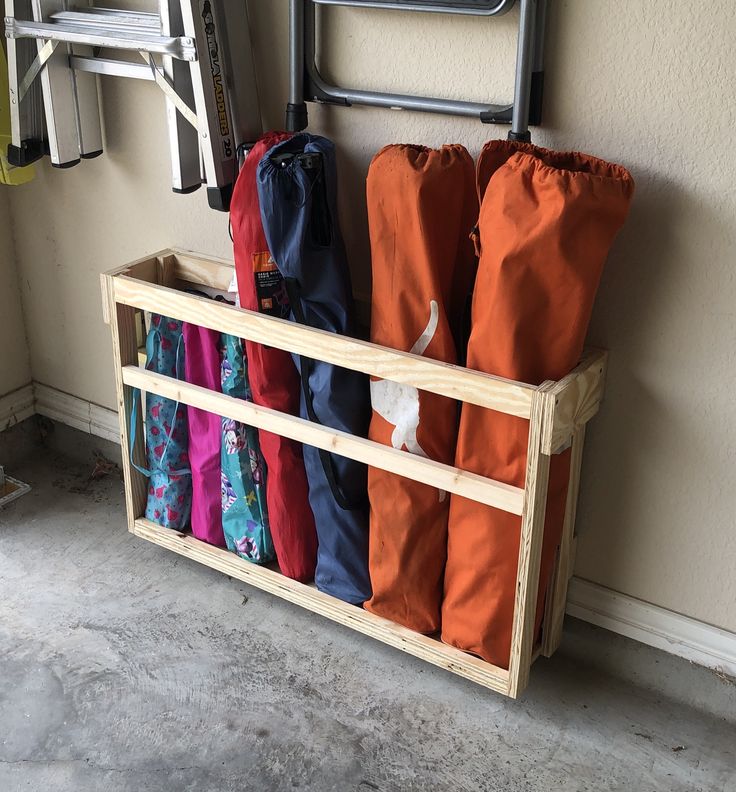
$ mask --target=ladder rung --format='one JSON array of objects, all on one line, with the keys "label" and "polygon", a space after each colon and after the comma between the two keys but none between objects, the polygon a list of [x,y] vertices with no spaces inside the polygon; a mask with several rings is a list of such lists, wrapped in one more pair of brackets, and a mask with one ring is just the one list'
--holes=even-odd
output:
[{"label": "ladder rung", "polygon": [[69,64],[74,70],[110,76],[115,76],[152,81],[156,81],[154,75],[149,65],[145,63],[141,63],[87,56],[70,55]]},{"label": "ladder rung", "polygon": [[197,61],[197,53],[194,39],[186,37],[171,37],[113,29],[107,30],[103,33],[94,32],[82,25],[36,22],[18,20],[12,17],[5,17],[7,38],[27,38],[48,40],[106,48],[136,50],[167,55],[184,61]]}]

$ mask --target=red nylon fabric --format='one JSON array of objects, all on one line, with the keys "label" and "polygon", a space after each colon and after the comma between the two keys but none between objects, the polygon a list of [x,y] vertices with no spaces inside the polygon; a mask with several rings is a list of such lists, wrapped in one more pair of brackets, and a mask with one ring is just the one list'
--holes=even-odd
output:
[{"label": "red nylon fabric", "polygon": [[[313,580],[316,563],[317,538],[313,515],[308,498],[308,489],[301,444],[266,431],[259,430],[260,443],[268,474],[266,492],[270,528],[280,568],[284,575],[303,582]],[[270,133],[257,142],[246,158],[234,188],[230,212],[238,290],[241,307],[258,312],[259,306],[254,270],[257,261],[263,263],[270,257],[262,224],[256,182],[256,169],[262,157],[271,147],[290,136],[285,133]],[[249,379],[254,403],[293,415],[299,415],[300,380],[291,355],[287,352],[245,340]]]}]

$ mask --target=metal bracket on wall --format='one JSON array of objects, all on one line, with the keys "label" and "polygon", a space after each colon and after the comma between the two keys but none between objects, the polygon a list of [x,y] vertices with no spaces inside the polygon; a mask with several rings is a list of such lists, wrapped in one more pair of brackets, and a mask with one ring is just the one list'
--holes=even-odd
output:
[{"label": "metal bracket on wall", "polygon": [[321,75],[317,66],[316,23],[316,5],[329,5],[485,16],[499,16],[511,9],[515,0],[392,0],[290,0],[290,92],[286,115],[286,126],[289,131],[301,131],[308,125],[307,101],[344,106],[360,105],[473,117],[487,124],[511,124],[509,139],[530,141],[529,126],[541,124],[543,89],[543,51],[547,0],[519,0],[520,7],[514,94],[513,102],[506,104],[491,104],[342,88],[328,83]]}]

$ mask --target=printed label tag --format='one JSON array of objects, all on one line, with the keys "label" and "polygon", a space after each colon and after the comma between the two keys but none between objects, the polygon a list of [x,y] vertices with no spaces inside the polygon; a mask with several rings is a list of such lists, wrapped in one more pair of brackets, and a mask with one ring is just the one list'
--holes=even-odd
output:
[{"label": "printed label tag", "polygon": [[288,318],[290,307],[283,276],[280,272],[276,263],[268,251],[253,254],[253,268],[259,312],[280,318]]}]

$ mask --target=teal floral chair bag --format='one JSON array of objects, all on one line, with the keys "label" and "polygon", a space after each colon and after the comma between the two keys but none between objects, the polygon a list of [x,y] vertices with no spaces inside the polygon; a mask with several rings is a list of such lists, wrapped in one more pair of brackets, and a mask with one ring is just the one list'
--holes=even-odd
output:
[{"label": "teal floral chair bag", "polygon": [[[269,527],[266,501],[267,471],[260,447],[257,429],[229,418],[222,417],[221,473],[222,522],[227,548],[243,558],[259,564],[268,563],[276,558]],[[247,364],[241,339],[223,333],[221,337],[221,381],[222,393],[236,398],[252,401],[247,372]]]},{"label": "teal floral chair bag", "polygon": [[[145,517],[163,527],[180,530],[189,525],[192,497],[192,482],[188,451],[188,428],[186,407],[173,400],[147,392],[145,408],[145,426],[147,469],[136,464],[133,459],[136,437],[137,414],[141,397],[140,391],[136,389],[133,396],[130,446],[132,464],[149,479]],[[184,364],[184,348],[181,322],[153,313],[146,343],[146,369],[183,380]]]}]

